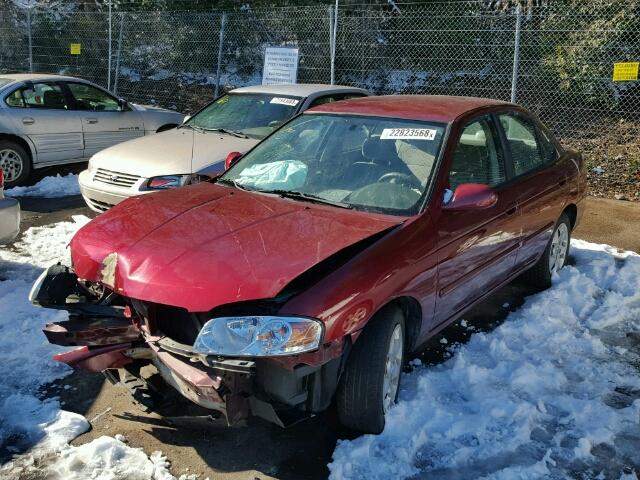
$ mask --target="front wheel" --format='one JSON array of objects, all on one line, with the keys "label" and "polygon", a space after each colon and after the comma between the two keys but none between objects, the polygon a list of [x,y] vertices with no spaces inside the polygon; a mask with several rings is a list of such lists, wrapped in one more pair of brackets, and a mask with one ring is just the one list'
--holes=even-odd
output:
[{"label": "front wheel", "polygon": [[341,424],[349,428],[360,432],[378,434],[384,429],[385,415],[397,400],[404,356],[405,332],[403,315],[401,310],[395,306],[384,309],[372,319],[356,342],[350,355],[337,392],[336,402],[338,417]]},{"label": "front wheel", "polygon": [[563,212],[555,227],[551,239],[542,256],[534,266],[530,270],[525,273],[524,277],[527,282],[532,285],[541,288],[547,288],[551,286],[551,278],[553,274],[563,268],[565,264],[569,254],[571,231],[571,224],[567,215]]}]

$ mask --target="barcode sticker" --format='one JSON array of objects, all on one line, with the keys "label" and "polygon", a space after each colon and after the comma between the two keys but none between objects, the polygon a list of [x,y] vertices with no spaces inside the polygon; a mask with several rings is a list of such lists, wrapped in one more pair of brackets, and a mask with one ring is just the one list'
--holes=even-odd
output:
[{"label": "barcode sticker", "polygon": [[273,104],[279,104],[291,106],[295,106],[299,103],[298,99],[287,98],[283,97],[275,97],[271,99],[270,103]]},{"label": "barcode sticker", "polygon": [[389,128],[383,130],[380,137],[383,140],[427,140],[434,141],[437,131],[433,129],[405,128]]}]

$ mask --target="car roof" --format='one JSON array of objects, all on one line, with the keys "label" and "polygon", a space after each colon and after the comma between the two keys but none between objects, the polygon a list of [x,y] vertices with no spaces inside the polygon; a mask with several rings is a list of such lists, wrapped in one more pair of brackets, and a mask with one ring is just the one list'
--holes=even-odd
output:
[{"label": "car roof", "polygon": [[24,81],[53,80],[63,80],[86,81],[79,78],[61,75],[54,74],[40,73],[20,73],[4,74],[0,73],[0,78],[9,79],[15,82]]},{"label": "car roof", "polygon": [[366,90],[354,87],[339,85],[317,84],[281,84],[279,85],[259,85],[243,87],[234,89],[229,93],[256,93],[282,95],[287,95],[303,97],[307,97],[314,94],[341,91],[357,92],[365,94],[369,94]]},{"label": "car roof", "polygon": [[481,108],[501,105],[516,107],[516,105],[511,103],[493,99],[470,97],[430,95],[391,95],[387,96],[375,96],[359,98],[324,104],[306,111],[305,113],[329,113],[352,114],[429,121],[444,122],[448,123],[465,113]]}]

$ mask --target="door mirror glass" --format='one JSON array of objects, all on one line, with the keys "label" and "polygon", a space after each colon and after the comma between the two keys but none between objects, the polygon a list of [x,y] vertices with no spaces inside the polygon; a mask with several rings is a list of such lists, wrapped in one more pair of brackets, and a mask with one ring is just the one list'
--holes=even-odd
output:
[{"label": "door mirror glass", "polygon": [[[446,194],[442,208],[446,210],[472,210],[489,208],[493,206],[497,203],[497,196],[494,190],[489,186],[485,184],[467,183],[458,185],[452,196]],[[451,199],[447,202],[445,202],[448,195]]]},{"label": "door mirror glass", "polygon": [[242,155],[240,152],[234,151],[235,152],[230,152],[227,156],[225,160],[225,170],[226,170],[239,160]]}]

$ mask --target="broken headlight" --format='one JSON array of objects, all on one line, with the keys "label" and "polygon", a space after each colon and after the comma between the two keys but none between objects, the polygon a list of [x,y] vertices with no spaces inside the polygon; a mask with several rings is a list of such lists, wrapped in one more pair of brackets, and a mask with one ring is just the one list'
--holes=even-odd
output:
[{"label": "broken headlight", "polygon": [[314,350],[318,348],[321,341],[323,328],[322,323],[316,320],[302,317],[268,316],[240,316],[214,318],[206,323],[200,332],[194,344],[194,350],[199,353],[215,355],[238,356],[280,356],[297,354]]}]

